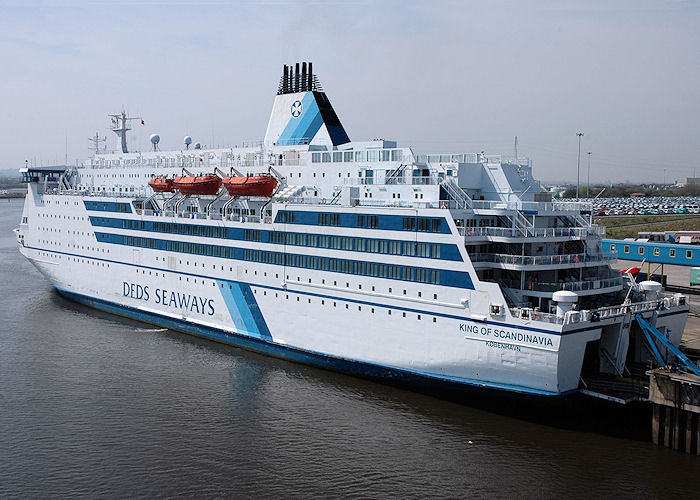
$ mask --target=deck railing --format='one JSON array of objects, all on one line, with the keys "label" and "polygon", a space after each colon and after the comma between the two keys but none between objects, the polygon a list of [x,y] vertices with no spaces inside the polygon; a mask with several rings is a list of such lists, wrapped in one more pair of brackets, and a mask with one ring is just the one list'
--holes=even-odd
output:
[{"label": "deck railing", "polygon": [[561,290],[565,290],[577,292],[618,287],[622,287],[623,281],[621,277],[613,277],[613,278],[578,281],[570,281],[557,283],[537,282],[530,280],[526,281],[523,289],[519,280],[499,280],[499,284],[506,287],[518,290],[545,292],[555,292]]},{"label": "deck railing", "polygon": [[536,228],[531,230],[527,236],[523,234],[518,228],[494,227],[459,227],[459,233],[467,238],[501,237],[508,238],[524,238],[522,237],[537,238],[569,237],[584,238],[590,235],[597,235],[601,233],[596,225],[583,228]]},{"label": "deck railing", "polygon": [[595,262],[603,262],[617,259],[617,252],[613,254],[590,255],[582,254],[548,255],[526,256],[507,254],[482,253],[474,254],[470,254],[471,262],[490,262],[502,264],[530,266],[543,265],[566,265]]}]

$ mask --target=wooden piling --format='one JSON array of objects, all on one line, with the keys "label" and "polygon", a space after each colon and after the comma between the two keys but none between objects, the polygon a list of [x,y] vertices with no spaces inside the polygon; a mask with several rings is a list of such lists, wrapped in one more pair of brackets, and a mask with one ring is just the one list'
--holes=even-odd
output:
[{"label": "wooden piling", "polygon": [[687,411],[686,420],[685,445],[685,449],[686,453],[691,454],[692,434],[692,428],[693,414]]},{"label": "wooden piling", "polygon": [[655,445],[660,445],[659,439],[660,435],[660,420],[661,406],[653,403],[652,431],[652,440]]},{"label": "wooden piling", "polygon": [[653,404],[652,429],[652,439],[655,444],[691,454],[700,454],[700,377],[691,374],[672,372],[661,369],[657,369],[650,372],[650,385],[649,400]]}]

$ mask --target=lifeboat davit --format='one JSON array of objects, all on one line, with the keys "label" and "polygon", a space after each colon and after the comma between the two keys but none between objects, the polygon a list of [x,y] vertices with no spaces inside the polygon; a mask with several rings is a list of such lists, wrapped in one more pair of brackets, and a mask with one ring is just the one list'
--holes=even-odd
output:
[{"label": "lifeboat davit", "polygon": [[215,195],[221,186],[222,182],[221,178],[213,174],[207,174],[205,175],[176,177],[173,181],[174,188],[185,195]]},{"label": "lifeboat davit", "polygon": [[269,174],[258,174],[254,175],[246,176],[227,177],[222,181],[230,196],[241,197],[254,196],[267,197],[271,196],[278,182],[276,178]]},{"label": "lifeboat davit", "polygon": [[174,192],[175,188],[173,185],[174,180],[164,177],[154,177],[147,185],[151,186],[154,192]]}]

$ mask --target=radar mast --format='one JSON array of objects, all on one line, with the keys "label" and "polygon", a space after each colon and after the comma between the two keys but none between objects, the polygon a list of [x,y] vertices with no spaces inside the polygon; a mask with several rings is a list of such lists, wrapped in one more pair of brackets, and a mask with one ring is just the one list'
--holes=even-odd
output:
[{"label": "radar mast", "polygon": [[93,155],[99,154],[101,152],[106,152],[106,144],[104,148],[100,149],[100,143],[106,142],[107,138],[106,137],[100,138],[99,134],[96,131],[96,135],[87,139],[93,144],[88,149],[93,152]]},{"label": "radar mast", "polygon": [[119,114],[112,114],[108,115],[112,120],[112,131],[116,133],[120,137],[121,141],[121,147],[123,153],[128,153],[126,138],[126,132],[131,130],[127,125],[128,121],[135,120],[141,120],[143,125],[143,119],[139,117],[127,117],[126,113],[127,112],[123,111]]}]

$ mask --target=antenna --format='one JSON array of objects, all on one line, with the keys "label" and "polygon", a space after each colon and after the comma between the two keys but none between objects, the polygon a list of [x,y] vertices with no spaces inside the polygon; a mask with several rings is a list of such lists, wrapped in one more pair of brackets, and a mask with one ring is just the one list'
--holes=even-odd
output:
[{"label": "antenna", "polygon": [[130,130],[127,126],[127,122],[133,120],[141,120],[143,125],[143,119],[139,117],[127,117],[126,113],[127,112],[123,111],[119,114],[112,114],[108,115],[112,120],[112,131],[116,133],[121,139],[121,145],[123,153],[128,153],[126,138],[126,132]]},{"label": "antenna", "polygon": [[515,163],[518,164],[518,139],[516,134],[514,144],[514,151]]},{"label": "antenna", "polygon": [[[88,139],[92,144],[93,145],[88,148],[93,152],[94,155],[100,153],[100,148],[99,144],[102,142],[106,142],[107,138],[106,137],[102,138],[100,138],[98,133],[96,132],[95,136],[93,137],[88,138]],[[102,150],[103,152],[105,149]]]}]

